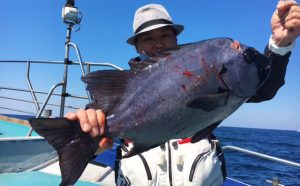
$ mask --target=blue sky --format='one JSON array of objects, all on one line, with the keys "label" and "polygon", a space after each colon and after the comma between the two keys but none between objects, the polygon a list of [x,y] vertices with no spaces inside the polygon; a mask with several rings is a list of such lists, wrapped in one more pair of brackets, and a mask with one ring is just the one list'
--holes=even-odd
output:
[{"label": "blue sky", "polygon": [[[185,28],[184,32],[178,37],[179,43],[186,43],[216,37],[231,37],[262,52],[271,33],[270,20],[277,3],[273,0],[262,0],[243,1],[239,0],[223,1],[219,0],[203,1],[194,0],[182,1],[148,1],[144,0],[134,1],[117,1],[77,0],[76,5],[82,11],[83,17],[80,32],[72,32],[72,41],[78,45],[84,61],[95,62],[111,62],[123,68],[128,68],[127,61],[136,55],[135,49],[126,43],[126,39],[132,35],[132,22],[134,13],[137,8],[148,3],[159,3],[167,7],[175,23],[183,24]],[[36,60],[64,60],[65,46],[66,27],[61,18],[61,10],[65,1],[52,0],[48,1],[32,0],[22,1],[0,0],[0,60],[10,60],[14,59],[23,60],[27,59]],[[294,50],[287,70],[286,83],[280,90],[273,100],[257,104],[245,104],[237,111],[224,121],[222,125],[246,127],[299,130],[300,112],[300,85],[299,81],[300,63],[300,48],[299,43]],[[31,79],[35,90],[48,91],[53,84],[62,81],[63,66],[54,66],[32,65],[31,70]],[[25,80],[26,72],[26,65],[19,65],[8,63],[0,63],[0,86],[11,87],[28,88]],[[78,66],[70,66],[69,92],[78,95],[84,95],[84,87],[80,80],[80,71]],[[11,101],[0,99],[0,107],[19,107],[34,112],[34,107]],[[16,96],[10,91],[0,90],[0,96]],[[71,50],[70,55],[72,60],[76,60],[75,52]],[[86,102],[78,102],[76,106],[83,107]],[[21,98],[31,99],[29,94]],[[73,104],[75,100],[68,100],[68,104]],[[56,103],[60,102],[56,99],[52,99]],[[44,97],[38,97],[43,102]],[[6,112],[0,108],[0,113]]]}]

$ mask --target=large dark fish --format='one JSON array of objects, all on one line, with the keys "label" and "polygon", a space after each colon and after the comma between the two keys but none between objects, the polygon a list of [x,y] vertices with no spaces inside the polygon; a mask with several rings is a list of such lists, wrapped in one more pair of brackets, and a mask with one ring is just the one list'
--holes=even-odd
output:
[{"label": "large dark fish", "polygon": [[[149,65],[143,69],[134,71],[100,70],[88,74],[81,79],[87,84],[87,88],[93,96],[95,101],[93,105],[95,109],[101,108],[107,115],[107,130],[105,135],[114,138],[128,139],[134,142],[134,149],[128,153],[128,157],[145,151],[161,144],[168,140],[193,136],[197,132],[198,137],[206,137],[223,120],[236,110],[250,97],[254,94],[268,76],[269,70],[269,59],[254,49],[227,38],[217,38],[180,46],[173,50],[163,51],[152,59],[158,59],[157,63],[143,62]],[[78,123],[62,118],[55,119],[31,119],[30,123],[34,130],[48,141],[58,152],[62,177],[62,185],[75,183],[94,154],[98,147],[98,143],[101,137],[92,138],[89,134],[83,133]]]}]

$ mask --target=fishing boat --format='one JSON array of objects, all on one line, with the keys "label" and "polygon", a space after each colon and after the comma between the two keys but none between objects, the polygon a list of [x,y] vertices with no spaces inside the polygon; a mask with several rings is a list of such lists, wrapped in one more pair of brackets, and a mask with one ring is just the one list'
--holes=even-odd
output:
[{"label": "fishing boat", "polygon": [[[76,44],[71,42],[71,34],[73,26],[80,24],[79,10],[74,5],[74,1],[67,1],[63,11],[63,19],[67,26],[67,30],[65,46],[65,59],[60,61],[38,60],[0,60],[0,66],[4,64],[13,66],[18,65],[25,69],[24,77],[27,88],[22,88],[14,86],[0,86],[1,105],[0,118],[0,181],[1,185],[58,185],[61,179],[58,158],[55,150],[49,145],[45,139],[39,136],[33,131],[28,123],[27,119],[30,118],[65,116],[66,111],[74,111],[80,107],[69,103],[79,102],[79,105],[83,105],[91,101],[89,93],[85,92],[85,85],[81,82],[79,77],[69,77],[70,66],[80,69],[81,75],[91,72],[91,67],[96,68],[123,70],[123,69],[111,63],[95,62],[91,62],[83,61],[80,52],[79,48]],[[88,165],[76,185],[115,185],[114,176],[114,164],[116,156],[116,150],[120,143],[116,141],[111,149],[95,157]],[[37,88],[33,88],[33,83],[31,79],[33,75],[31,69],[36,65],[43,65],[46,69],[50,66],[56,66],[63,67],[62,81],[49,86],[47,91]],[[268,155],[233,146],[224,146],[223,151],[237,151],[248,155],[282,163],[300,168],[300,163],[294,162]],[[85,95],[77,95],[78,90],[71,92],[68,91],[68,79],[77,79],[76,83],[81,84],[81,88]],[[231,185],[242,186],[249,185],[233,178],[227,177],[223,185],[227,186]],[[27,103],[31,107],[35,108],[35,112],[29,112],[26,106],[22,109],[16,107]],[[71,61],[69,52],[73,48],[76,54],[77,61]],[[278,178],[271,179],[266,181],[273,185],[280,185]],[[72,102],[67,102],[67,99],[72,99]],[[47,79],[42,80],[47,82]]]}]

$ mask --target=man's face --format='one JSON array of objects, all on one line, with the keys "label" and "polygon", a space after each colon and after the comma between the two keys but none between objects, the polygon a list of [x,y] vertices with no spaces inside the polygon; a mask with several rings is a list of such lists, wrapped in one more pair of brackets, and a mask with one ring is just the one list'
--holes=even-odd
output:
[{"label": "man's face", "polygon": [[144,53],[148,55],[149,56],[155,52],[165,49],[172,48],[177,46],[177,40],[175,32],[171,27],[163,27],[157,29],[146,32],[142,34],[137,38],[136,45],[136,49],[138,53]]}]

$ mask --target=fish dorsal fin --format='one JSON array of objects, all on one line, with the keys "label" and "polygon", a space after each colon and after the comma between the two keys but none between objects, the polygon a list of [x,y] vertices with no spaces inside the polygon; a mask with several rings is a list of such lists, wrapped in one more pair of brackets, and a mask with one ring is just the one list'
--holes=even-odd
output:
[{"label": "fish dorsal fin", "polygon": [[179,45],[175,47],[161,50],[154,53],[153,52],[153,56],[150,57],[150,59],[155,60],[157,58],[161,58],[166,57],[179,50],[186,46],[192,44],[190,43],[186,44]]},{"label": "fish dorsal fin", "polygon": [[95,100],[96,104],[99,108],[94,108],[103,110],[106,114],[111,114],[111,113],[113,109],[118,103],[126,90],[127,84],[130,77],[134,76],[134,72],[126,70],[125,71],[115,70],[101,70],[93,72],[92,72],[82,77],[82,81],[86,83],[87,85],[87,89],[91,94]]},{"label": "fish dorsal fin", "polygon": [[228,92],[224,92],[222,93],[210,94],[202,96],[199,97],[187,103],[186,106],[191,108],[200,109],[201,109],[207,112],[211,111],[221,106],[225,105],[226,101],[228,97]]},{"label": "fish dorsal fin", "polygon": [[153,54],[153,57],[165,57],[171,55],[172,53],[177,51],[183,47],[179,46],[175,46],[177,47],[162,50],[158,51]]},{"label": "fish dorsal fin", "polygon": [[138,71],[142,70],[147,67],[153,64],[158,63],[156,62],[160,59],[159,58],[153,59],[148,58],[143,60],[138,61],[138,60],[135,59],[137,58],[134,59],[129,62],[129,67],[130,65],[131,70],[136,71]]},{"label": "fish dorsal fin", "polygon": [[166,49],[158,51],[154,53],[150,56],[149,56],[146,54],[141,54],[140,59],[141,60],[136,60],[139,58],[135,58],[129,62],[131,69],[137,71],[137,70],[141,70],[151,65],[156,63],[160,60],[172,54],[172,53],[177,51],[183,47],[184,46],[189,44],[184,44],[186,45],[179,45],[173,48]]}]

